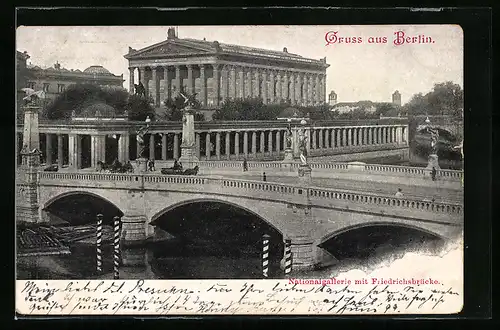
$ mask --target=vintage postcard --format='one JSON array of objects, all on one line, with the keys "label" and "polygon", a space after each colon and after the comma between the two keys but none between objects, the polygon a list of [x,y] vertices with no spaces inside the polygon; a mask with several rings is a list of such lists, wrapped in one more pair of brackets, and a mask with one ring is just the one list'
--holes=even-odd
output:
[{"label": "vintage postcard", "polygon": [[344,25],[290,26],[19,26],[16,33],[17,93],[16,306],[17,316],[42,315],[372,315],[459,314],[463,305],[463,194],[463,33],[459,25]]}]

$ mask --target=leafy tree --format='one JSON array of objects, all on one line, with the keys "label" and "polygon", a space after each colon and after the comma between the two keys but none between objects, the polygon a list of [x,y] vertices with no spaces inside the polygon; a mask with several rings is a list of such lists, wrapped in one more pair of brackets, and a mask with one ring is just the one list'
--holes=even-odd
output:
[{"label": "leafy tree", "polygon": [[461,86],[450,81],[447,82],[435,84],[432,91],[424,95],[421,93],[413,95],[413,96],[409,102],[403,106],[404,112],[410,115],[450,115],[456,117],[460,117],[463,109],[463,91]]},{"label": "leafy tree", "polygon": [[377,107],[375,113],[376,117],[381,115],[387,117],[393,117],[398,116],[399,113],[400,115],[400,108],[397,106],[391,103],[381,103],[377,105]]},{"label": "leafy tree", "polygon": [[126,109],[129,120],[144,120],[148,114],[152,120],[155,116],[154,110],[147,100],[135,95],[129,95],[127,91],[122,88],[114,88],[89,84],[75,84],[70,86],[55,99],[43,109],[42,115],[48,119],[61,119],[70,118],[74,110],[77,115],[87,106],[95,102],[101,102],[109,105],[113,107],[117,114],[122,114]]},{"label": "leafy tree", "polygon": [[128,113],[128,119],[135,121],[144,121],[148,115],[151,120],[155,120],[156,114],[154,109],[146,98],[141,97],[137,95],[129,95],[126,106],[126,110]]},{"label": "leafy tree", "polygon": [[267,107],[260,98],[247,98],[245,99],[237,99],[224,101],[220,108],[216,110],[213,116],[213,120],[275,120],[282,108],[279,106],[273,106]]}]

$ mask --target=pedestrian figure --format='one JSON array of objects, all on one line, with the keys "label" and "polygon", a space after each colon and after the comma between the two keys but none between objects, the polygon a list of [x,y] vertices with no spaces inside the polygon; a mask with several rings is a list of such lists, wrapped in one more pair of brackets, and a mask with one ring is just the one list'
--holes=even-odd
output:
[{"label": "pedestrian figure", "polygon": [[436,181],[436,177],[437,171],[435,167],[433,167],[431,172],[431,176],[433,181]]},{"label": "pedestrian figure", "polygon": [[266,174],[267,173],[263,172],[263,181],[266,182],[267,180]]},{"label": "pedestrian figure", "polygon": [[243,163],[243,171],[248,171],[248,165],[247,160],[248,159],[244,158]]},{"label": "pedestrian figure", "polygon": [[150,171],[155,171],[155,163],[154,159],[151,159],[150,162]]},{"label": "pedestrian figure", "polygon": [[400,188],[398,188],[398,190],[395,195],[397,197],[402,197],[404,196],[402,192],[402,189]]}]

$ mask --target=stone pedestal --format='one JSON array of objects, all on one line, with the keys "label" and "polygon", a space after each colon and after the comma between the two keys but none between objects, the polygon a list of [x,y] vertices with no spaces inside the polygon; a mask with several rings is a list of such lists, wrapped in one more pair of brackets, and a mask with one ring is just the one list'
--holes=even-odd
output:
[{"label": "stone pedestal", "polygon": [[199,159],[196,154],[196,150],[194,144],[193,146],[189,146],[181,145],[181,156],[179,160],[182,164],[184,169],[192,168],[192,167],[196,166],[199,161]]},{"label": "stone pedestal", "polygon": [[199,162],[196,151],[195,131],[194,126],[194,117],[195,111],[188,105],[183,111],[183,124],[182,137],[181,152],[181,156],[179,160],[182,164],[185,169],[193,167]]},{"label": "stone pedestal", "polygon": [[122,218],[121,244],[124,246],[129,246],[140,245],[144,243],[146,239],[146,225],[147,219],[145,215],[130,215],[126,214]]},{"label": "stone pedestal", "polygon": [[291,148],[287,148],[286,150],[285,148],[285,154],[283,162],[290,163],[292,163],[294,160],[293,150]]},{"label": "stone pedestal", "polygon": [[301,164],[299,167],[298,172],[299,182],[303,183],[304,184],[310,184],[311,182],[311,174],[312,170],[310,166],[307,164]]},{"label": "stone pedestal", "polygon": [[433,170],[432,169],[433,167],[437,170],[441,169],[440,168],[438,160],[438,155],[436,154],[431,154],[430,156],[429,154],[427,169]]},{"label": "stone pedestal", "polygon": [[149,161],[145,158],[140,158],[136,159],[136,165],[135,172],[138,173],[143,173],[147,172],[147,163]]},{"label": "stone pedestal", "polygon": [[16,203],[16,222],[28,222],[33,223],[42,221],[41,212],[39,212],[38,195],[38,172],[40,168],[40,154],[38,120],[39,107],[24,107],[23,147],[21,153],[22,163],[17,174],[16,183],[17,188]]}]

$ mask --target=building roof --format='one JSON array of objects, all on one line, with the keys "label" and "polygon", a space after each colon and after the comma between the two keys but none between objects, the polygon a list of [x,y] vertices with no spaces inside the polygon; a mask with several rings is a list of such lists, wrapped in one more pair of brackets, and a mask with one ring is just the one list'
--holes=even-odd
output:
[{"label": "building roof", "polygon": [[96,76],[94,75],[103,76],[108,76],[114,78],[122,77],[113,74],[108,70],[102,66],[98,65],[94,65],[87,68],[83,71],[77,69],[75,70],[62,67],[59,63],[55,63],[53,67],[44,68],[40,66],[34,65],[28,65],[27,67],[33,70],[40,71],[48,73],[55,73],[59,74],[63,73],[67,73],[71,76],[77,74],[80,76],[91,76],[89,75]]},{"label": "building roof", "polygon": [[346,107],[344,106],[355,107],[368,107],[373,106],[379,103],[366,100],[365,101],[347,102],[342,102],[336,103],[333,107],[333,108]]},{"label": "building roof", "polygon": [[167,40],[152,45],[139,50],[136,50],[129,47],[129,53],[125,55],[126,59],[172,55],[186,55],[195,53],[218,54],[228,54],[265,57],[269,59],[288,60],[313,64],[321,65],[326,68],[330,65],[326,63],[326,58],[318,60],[306,58],[294,53],[289,53],[286,47],[282,51],[278,51],[232,44],[221,43],[217,41],[212,41],[187,38],[182,39],[170,36]]},{"label": "building roof", "polygon": [[87,68],[82,72],[85,73],[89,74],[106,75],[114,75],[107,70],[107,69],[102,66],[98,65],[94,65]]}]

